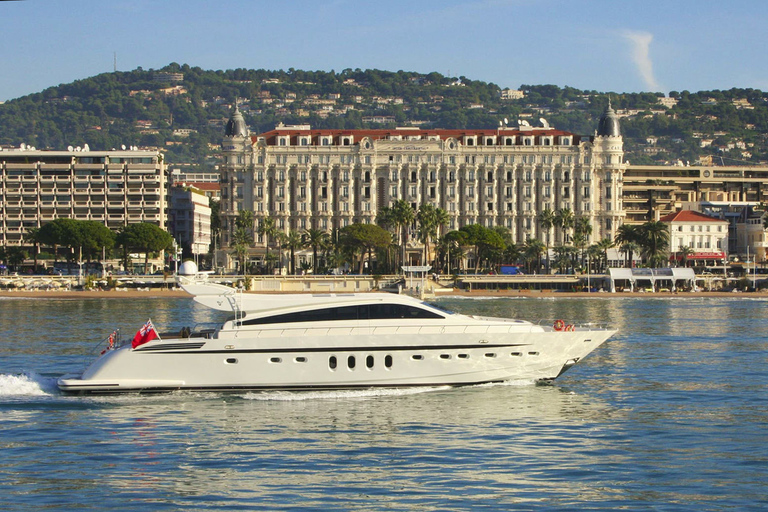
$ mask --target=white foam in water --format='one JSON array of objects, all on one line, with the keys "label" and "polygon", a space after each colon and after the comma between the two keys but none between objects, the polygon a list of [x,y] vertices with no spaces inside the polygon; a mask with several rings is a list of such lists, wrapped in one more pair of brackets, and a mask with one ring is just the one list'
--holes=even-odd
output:
[{"label": "white foam in water", "polygon": [[54,393],[57,388],[55,378],[44,377],[33,372],[26,372],[20,375],[16,375],[0,374],[0,396],[29,395],[48,395]]},{"label": "white foam in water", "polygon": [[403,396],[449,389],[448,385],[439,387],[390,388],[375,388],[342,390],[324,391],[274,391],[256,392],[248,393],[243,396],[244,399],[267,401],[292,401],[315,400],[344,399],[362,399],[389,396]]}]

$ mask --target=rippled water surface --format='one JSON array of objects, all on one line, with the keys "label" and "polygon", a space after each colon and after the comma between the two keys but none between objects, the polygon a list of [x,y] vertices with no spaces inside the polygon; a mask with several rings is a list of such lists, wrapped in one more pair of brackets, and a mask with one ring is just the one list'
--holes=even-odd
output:
[{"label": "rippled water surface", "polygon": [[768,508],[768,300],[736,298],[675,298],[441,299],[439,305],[467,313],[514,317],[532,320],[559,318],[611,323],[621,332],[550,386],[516,383],[460,388],[301,393],[171,394],[143,396],[78,397],[61,395],[54,386],[58,375],[81,370],[96,342],[118,326],[131,335],[149,316],[163,331],[223,317],[183,299],[0,300],[0,510],[524,510],[528,509],[733,510]]}]

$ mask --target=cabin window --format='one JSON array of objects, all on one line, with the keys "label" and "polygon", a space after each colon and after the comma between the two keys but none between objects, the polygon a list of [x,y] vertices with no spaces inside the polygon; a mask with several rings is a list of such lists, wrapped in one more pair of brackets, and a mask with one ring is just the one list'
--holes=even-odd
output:
[{"label": "cabin window", "polygon": [[307,358],[305,357],[300,357],[302,356],[294,358],[296,359],[293,360],[298,363],[303,363],[307,361]]},{"label": "cabin window", "polygon": [[528,355],[534,356],[538,356],[539,354],[539,352],[528,352]]},{"label": "cabin window", "polygon": [[355,368],[356,363],[355,356],[349,356],[348,359],[348,368],[352,370],[353,369]]},{"label": "cabin window", "polygon": [[282,361],[282,359],[278,357],[272,357],[271,359],[270,357],[270,362],[273,363],[281,363]]},{"label": "cabin window", "polygon": [[518,352],[512,352],[511,355],[513,357],[518,357],[522,356],[522,353]]},{"label": "cabin window", "polygon": [[391,355],[386,355],[384,361],[385,366],[388,370],[389,369],[391,368],[393,363],[393,359]]},{"label": "cabin window", "polygon": [[331,356],[329,359],[329,367],[331,370],[335,370],[337,367],[337,359],[335,356]]},{"label": "cabin window", "polygon": [[495,358],[496,356],[496,354],[494,353],[485,353],[485,357],[490,358]]},{"label": "cabin window", "polygon": [[372,355],[368,355],[366,358],[366,366],[368,369],[372,369],[374,366],[374,358]]},{"label": "cabin window", "polygon": [[237,364],[238,362],[239,361],[235,358],[227,358],[225,362],[227,363],[225,364]]},{"label": "cabin window", "polygon": [[415,354],[411,356],[412,360],[423,360],[423,356],[419,354]]},{"label": "cabin window", "polygon": [[363,305],[335,307],[289,313],[245,320],[240,325],[258,325],[280,323],[321,322],[336,321],[392,319],[441,319],[445,317],[437,313],[420,307],[402,304],[367,304]]},{"label": "cabin window", "polygon": [[445,359],[443,360],[451,359],[451,355],[449,354],[442,354],[438,357],[440,357],[440,359]]},{"label": "cabin window", "polygon": [[461,359],[468,359],[470,355],[462,353],[460,355],[459,353],[457,357]]}]

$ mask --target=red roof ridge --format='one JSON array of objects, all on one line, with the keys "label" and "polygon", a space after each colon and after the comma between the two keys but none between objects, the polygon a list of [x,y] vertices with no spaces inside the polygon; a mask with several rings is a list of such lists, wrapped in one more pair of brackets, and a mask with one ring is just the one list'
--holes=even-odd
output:
[{"label": "red roof ridge", "polygon": [[710,216],[700,212],[692,210],[681,210],[664,216],[659,220],[662,222],[696,222],[694,221],[703,222],[727,222],[725,220]]}]

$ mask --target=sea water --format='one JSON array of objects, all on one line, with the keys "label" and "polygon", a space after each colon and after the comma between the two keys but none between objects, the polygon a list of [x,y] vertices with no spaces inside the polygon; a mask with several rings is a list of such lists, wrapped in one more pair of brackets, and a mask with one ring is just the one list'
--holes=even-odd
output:
[{"label": "sea water", "polygon": [[620,332],[549,386],[523,382],[455,388],[319,392],[181,393],[87,397],[61,395],[54,384],[58,375],[80,371],[93,355],[94,345],[118,327],[129,337],[149,318],[162,330],[174,331],[198,323],[219,321],[225,317],[185,299],[3,299],[0,309],[0,510],[431,510],[739,510],[768,508],[768,300],[744,298],[705,298],[681,295],[667,298],[597,297],[593,298],[441,299],[439,305],[466,313],[543,320],[590,321],[614,325]]}]

